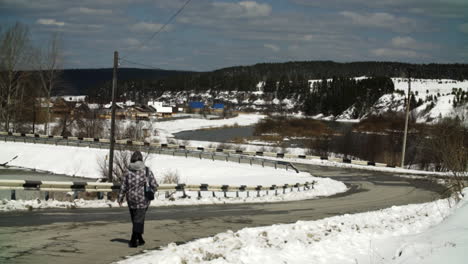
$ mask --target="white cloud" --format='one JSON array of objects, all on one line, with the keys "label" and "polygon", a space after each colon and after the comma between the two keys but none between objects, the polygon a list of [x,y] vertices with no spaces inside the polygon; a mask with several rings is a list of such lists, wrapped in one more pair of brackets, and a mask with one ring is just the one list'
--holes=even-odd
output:
[{"label": "white cloud", "polygon": [[392,39],[391,41],[393,46],[398,47],[407,47],[412,45],[416,45],[416,40],[411,37],[402,37],[398,36],[393,38]]},{"label": "white cloud", "polygon": [[383,57],[391,59],[409,58],[414,59],[428,58],[429,56],[426,54],[420,53],[413,50],[398,49],[390,48],[379,48],[371,50],[371,54],[372,54],[379,57]]},{"label": "white cloud", "polygon": [[360,26],[369,27],[387,28],[397,32],[408,32],[412,31],[416,28],[417,24],[414,20],[404,17],[399,17],[392,14],[383,12],[369,13],[362,13],[362,14],[350,11],[343,11],[339,14],[348,19],[349,19],[352,24]]},{"label": "white cloud", "polygon": [[414,39],[414,38],[407,36],[399,36],[392,38],[391,43],[392,46],[398,48],[410,49],[417,50],[431,50],[439,47],[437,44],[421,42]]},{"label": "white cloud", "polygon": [[272,7],[268,4],[264,4],[258,3],[254,1],[242,1],[237,3],[219,2],[213,2],[212,4],[216,11],[226,17],[235,18],[243,18],[262,17],[269,16],[272,11]]},{"label": "white cloud", "polygon": [[315,37],[313,35],[309,34],[308,34],[304,36],[304,40],[309,41],[310,41]]},{"label": "white cloud", "polygon": [[134,38],[125,38],[127,39],[123,39],[123,43],[128,46],[137,46],[141,44],[140,41]]},{"label": "white cloud", "polygon": [[38,24],[45,25],[50,25],[57,26],[61,27],[65,25],[65,24],[66,23],[57,21],[54,19],[39,19],[35,22]]},{"label": "white cloud", "polygon": [[465,24],[460,24],[458,27],[459,31],[465,33],[467,33],[468,35],[468,23],[463,23]]},{"label": "white cloud", "polygon": [[69,8],[67,11],[67,13],[72,14],[76,14],[95,15],[109,15],[113,13],[113,11],[108,9],[95,9],[84,7],[72,7],[74,8]]},{"label": "white cloud", "polygon": [[280,51],[280,47],[276,45],[272,44],[264,44],[263,46],[266,48],[270,49],[275,52],[279,52]]},{"label": "white cloud", "polygon": [[[155,32],[159,30],[163,25],[164,24],[155,23],[139,22],[141,23],[137,23],[130,26],[130,30],[134,32]],[[166,32],[172,30],[173,26],[171,25],[167,25],[164,30]]]}]

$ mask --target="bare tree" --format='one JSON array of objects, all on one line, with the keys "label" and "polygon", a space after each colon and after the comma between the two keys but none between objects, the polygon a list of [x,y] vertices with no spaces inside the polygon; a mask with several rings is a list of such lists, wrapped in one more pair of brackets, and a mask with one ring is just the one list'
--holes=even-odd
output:
[{"label": "bare tree", "polygon": [[449,189],[460,194],[465,185],[465,180],[468,175],[468,129],[463,124],[459,117],[453,119],[445,118],[435,125],[429,140],[429,151],[433,154],[433,159],[438,165],[438,170],[452,172],[452,176],[449,182]]},{"label": "bare tree", "polygon": [[56,88],[61,72],[60,68],[62,60],[62,56],[61,41],[58,34],[54,33],[51,38],[47,46],[42,50],[37,58],[36,62],[38,70],[37,72],[41,83],[41,89],[44,94],[46,98],[46,122],[44,128],[46,134],[49,135],[50,111],[50,103],[52,91]]},{"label": "bare tree", "polygon": [[0,117],[4,124],[4,131],[10,131],[10,124],[15,118],[15,107],[22,103],[20,99],[24,95],[23,90],[23,84],[30,74],[26,70],[29,66],[31,55],[30,48],[29,31],[26,25],[16,23],[15,25],[0,33]]},{"label": "bare tree", "polygon": [[[116,182],[120,183],[124,176],[127,171],[130,164],[130,159],[133,152],[128,150],[120,149],[115,152],[114,159],[113,173],[112,178],[112,182]],[[108,175],[109,171],[108,166],[108,156],[106,155],[105,157],[97,160],[102,175],[102,179],[109,179]],[[147,152],[143,152],[143,159],[145,162],[149,155]]]}]

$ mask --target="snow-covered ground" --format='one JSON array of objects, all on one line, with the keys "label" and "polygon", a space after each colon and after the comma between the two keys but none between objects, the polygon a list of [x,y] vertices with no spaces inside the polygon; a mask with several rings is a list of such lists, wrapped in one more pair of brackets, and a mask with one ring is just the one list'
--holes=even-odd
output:
[{"label": "snow-covered ground", "polygon": [[260,120],[266,117],[265,115],[255,114],[240,114],[236,117],[227,119],[213,120],[199,119],[195,118],[189,119],[185,119],[156,123],[152,126],[157,129],[159,134],[159,135],[153,137],[164,143],[168,137],[169,138],[173,137],[173,134],[183,131],[191,130],[195,130],[207,128],[213,128],[227,126],[247,126],[256,124]]},{"label": "snow-covered ground", "polygon": [[[436,96],[438,93],[440,96],[452,94],[452,88],[460,88],[464,91],[468,91],[468,80],[461,81],[449,79],[417,79],[411,78],[411,92],[415,93],[416,100],[422,99],[423,100],[428,96],[432,95]],[[391,78],[394,84],[395,90],[403,91],[406,96],[408,87],[408,78]]]},{"label": "snow-covered ground", "polygon": [[[214,161],[205,159],[178,157],[166,155],[150,154],[146,159],[146,165],[154,171],[158,180],[168,173],[178,173],[181,183],[192,184],[205,183],[209,184],[246,185],[266,185],[291,183],[311,181],[309,173],[297,173],[292,170],[277,169],[257,165],[241,164],[216,160]],[[40,170],[66,175],[98,179],[102,177],[100,164],[106,159],[109,150],[89,148],[25,143],[0,142],[0,164],[11,160],[8,165]]]},{"label": "snow-covered ground", "polygon": [[[286,195],[280,190],[276,196],[272,190],[267,194],[266,190],[260,193],[261,197],[256,197],[256,192],[250,192],[250,196],[245,192],[240,192],[238,199],[233,191],[228,194],[229,198],[225,199],[221,193],[216,193],[217,197],[212,197],[211,192],[202,192],[202,198],[198,199],[197,192],[186,192],[191,198],[181,198],[182,193],[174,194],[175,200],[165,198],[165,193],[159,193],[159,197],[153,202],[153,206],[211,204],[240,203],[276,202],[309,199],[321,196],[327,196],[346,191],[346,186],[342,183],[331,179],[314,177],[304,172],[297,173],[292,170],[277,169],[257,165],[241,164],[216,160],[214,161],[204,159],[177,157],[167,155],[149,154],[146,160],[146,165],[154,171],[158,182],[162,182],[163,177],[168,174],[178,174],[181,183],[191,184],[230,185],[265,186],[311,182],[316,182],[313,189],[299,192],[288,189]],[[24,143],[0,142],[0,163],[4,163],[9,161],[8,165],[47,171],[54,173],[92,178],[102,178],[100,163],[104,162],[108,151],[99,149]],[[5,200],[0,202],[0,211],[19,210],[38,208],[75,208],[114,207],[118,205],[114,202],[102,200],[89,201],[79,199],[71,202],[31,200],[27,201],[9,201]]]},{"label": "snow-covered ground", "polygon": [[117,263],[160,263],[243,263],[325,263],[329,264],[356,263],[452,263],[459,264],[468,262],[468,230],[466,226],[468,215],[468,189],[465,189],[465,198],[457,205],[452,198],[427,203],[393,207],[377,211],[355,214],[347,214],[314,221],[299,221],[294,224],[280,224],[266,227],[246,228],[236,232],[228,231],[215,236],[196,240],[183,245],[170,244],[164,248],[128,258]]}]

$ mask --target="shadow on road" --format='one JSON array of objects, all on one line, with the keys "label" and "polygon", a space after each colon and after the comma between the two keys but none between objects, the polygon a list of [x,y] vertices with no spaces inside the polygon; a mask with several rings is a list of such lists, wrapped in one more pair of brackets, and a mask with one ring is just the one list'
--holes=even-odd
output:
[{"label": "shadow on road", "polygon": [[112,242],[116,242],[128,244],[129,242],[129,240],[128,239],[117,238],[109,240]]}]

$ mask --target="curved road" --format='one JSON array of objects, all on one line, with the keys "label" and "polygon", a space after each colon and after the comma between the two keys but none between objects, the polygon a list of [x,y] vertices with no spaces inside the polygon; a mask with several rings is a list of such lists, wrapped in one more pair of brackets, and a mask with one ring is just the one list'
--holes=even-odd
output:
[{"label": "curved road", "polygon": [[385,208],[395,205],[428,202],[440,197],[441,187],[432,183],[400,178],[387,173],[362,170],[337,168],[296,164],[302,170],[306,170],[315,176],[330,177],[344,182],[352,188],[347,193],[320,199],[278,203],[205,206],[183,206],[156,208],[149,208],[145,229],[146,245],[135,249],[128,248],[127,244],[131,227],[128,211],[124,208],[59,210],[41,210],[22,212],[1,213],[0,222],[0,263],[108,263],[119,260],[125,256],[141,253],[144,249],[154,249],[172,242],[183,243],[199,238],[211,236],[229,229],[235,231],[245,227],[253,227],[284,223],[293,223],[299,220],[313,220],[346,213],[354,213]]}]

